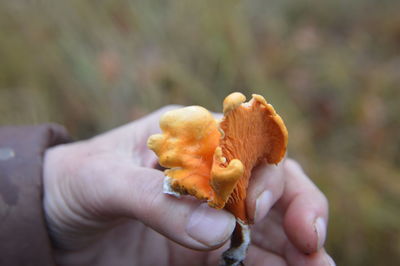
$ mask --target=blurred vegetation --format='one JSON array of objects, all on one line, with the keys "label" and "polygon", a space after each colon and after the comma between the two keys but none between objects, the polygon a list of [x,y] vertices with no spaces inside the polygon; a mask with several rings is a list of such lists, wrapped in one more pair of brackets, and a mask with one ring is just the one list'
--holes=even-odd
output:
[{"label": "blurred vegetation", "polygon": [[231,91],[240,91],[249,96],[253,93],[263,94],[284,118],[289,129],[289,155],[298,159],[329,198],[331,210],[328,250],[340,265],[400,265],[400,1],[381,0],[323,1],[311,0],[239,1],[235,0],[169,1],[154,0],[148,1],[48,1],[33,0],[29,1],[0,1],[0,124],[19,124],[52,121],[64,124],[76,139],[85,138],[130,121],[166,104],[201,105],[220,112],[222,99]]}]

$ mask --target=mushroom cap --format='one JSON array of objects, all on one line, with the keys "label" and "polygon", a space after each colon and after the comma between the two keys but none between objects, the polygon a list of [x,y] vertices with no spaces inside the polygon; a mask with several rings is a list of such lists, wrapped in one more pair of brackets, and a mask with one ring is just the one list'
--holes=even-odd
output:
[{"label": "mushroom cap", "polygon": [[192,106],[166,112],[160,119],[160,127],[163,133],[150,136],[147,142],[147,146],[156,153],[159,158],[160,165],[167,168],[172,168],[165,171],[165,175],[169,177],[167,186],[173,191],[179,194],[190,194],[200,199],[207,200],[213,196],[213,192],[209,182],[210,173],[215,149],[219,142],[221,134],[219,131],[217,122],[210,112],[204,108],[199,106]]},{"label": "mushroom cap", "polygon": [[158,156],[160,165],[171,169],[165,171],[166,178],[164,192],[172,194],[190,194],[201,200],[207,200],[210,206],[216,208],[224,208],[231,212],[239,219],[245,223],[249,223],[245,203],[248,185],[252,169],[262,163],[276,164],[283,158],[286,151],[288,134],[287,130],[281,118],[262,96],[254,94],[251,100],[245,104],[245,95],[235,92],[225,98],[223,105],[224,117],[219,123],[213,118],[210,112],[200,106],[193,106],[167,112],[160,119],[161,134],[157,134],[150,137],[147,144]]},{"label": "mushroom cap", "polygon": [[[215,161],[213,165],[211,183],[219,196],[217,185],[214,185],[217,181],[212,178],[215,171],[221,171],[221,168],[229,168],[229,164],[238,159],[243,165],[244,172],[238,180],[229,196],[221,199],[225,202],[224,207],[245,223],[249,223],[247,214],[245,201],[247,194],[247,189],[252,169],[262,163],[276,164],[280,162],[286,152],[288,133],[282,119],[275,111],[272,105],[268,104],[262,96],[254,94],[249,102],[244,103],[245,99],[244,95],[237,93],[233,93],[224,100],[224,117],[220,123],[220,129],[223,133],[223,137],[220,141],[221,155],[223,163]],[[216,201],[216,206],[219,207],[221,203]]]}]

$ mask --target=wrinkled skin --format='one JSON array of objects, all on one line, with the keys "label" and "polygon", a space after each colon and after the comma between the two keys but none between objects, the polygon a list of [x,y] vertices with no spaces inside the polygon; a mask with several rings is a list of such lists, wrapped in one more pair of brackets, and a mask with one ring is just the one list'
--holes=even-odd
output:
[{"label": "wrinkled skin", "polygon": [[[218,265],[219,256],[227,247],[235,222],[234,217],[226,211],[213,209],[193,198],[185,197],[179,199],[162,193],[163,172],[155,168],[157,161],[155,156],[146,146],[146,141],[149,135],[159,132],[158,123],[160,115],[175,107],[171,106],[161,109],[141,119],[86,141],[59,146],[48,150],[45,156],[44,179],[44,207],[51,237],[54,243],[56,261],[60,265]],[[255,170],[250,181],[247,202],[250,217],[257,222],[252,227],[252,241],[245,264],[250,265],[330,265],[334,264],[323,248],[326,232],[325,223],[315,221],[328,221],[328,207],[326,198],[310,180],[295,161],[287,159],[277,166],[262,166]],[[261,194],[266,190],[270,192]]]}]

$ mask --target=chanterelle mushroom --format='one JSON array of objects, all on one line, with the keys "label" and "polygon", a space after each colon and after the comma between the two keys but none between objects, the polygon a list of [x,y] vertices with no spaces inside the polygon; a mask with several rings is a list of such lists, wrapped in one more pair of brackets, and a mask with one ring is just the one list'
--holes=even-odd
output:
[{"label": "chanterelle mushroom", "polygon": [[235,92],[225,98],[223,105],[224,116],[220,122],[216,121],[208,110],[198,106],[193,106],[167,112],[160,119],[162,134],[152,135],[148,140],[148,147],[154,151],[159,158],[159,164],[169,169],[165,171],[164,192],[175,195],[190,194],[201,200],[206,200],[211,207],[218,208],[224,208],[234,214],[240,226],[235,230],[230,249],[224,253],[225,265],[238,265],[244,259],[247,247],[250,241],[248,224],[250,223],[245,204],[247,189],[252,169],[261,163],[276,164],[282,159],[286,151],[288,134],[283,121],[273,108],[262,96],[254,94],[249,102],[245,103],[245,95]]}]

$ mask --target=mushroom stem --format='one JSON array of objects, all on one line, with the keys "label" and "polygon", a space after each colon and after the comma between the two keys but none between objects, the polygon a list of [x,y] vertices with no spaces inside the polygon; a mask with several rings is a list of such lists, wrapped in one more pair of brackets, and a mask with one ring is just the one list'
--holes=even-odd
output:
[{"label": "mushroom stem", "polygon": [[234,231],[231,237],[231,244],[229,249],[225,251],[222,255],[222,259],[219,266],[237,266],[244,265],[243,262],[246,256],[247,250],[250,243],[250,228],[248,224],[246,224],[239,220],[237,220],[236,226]]}]

